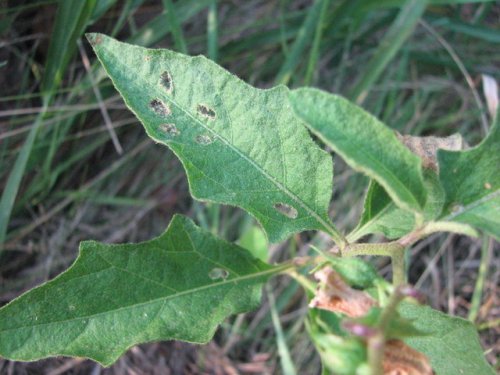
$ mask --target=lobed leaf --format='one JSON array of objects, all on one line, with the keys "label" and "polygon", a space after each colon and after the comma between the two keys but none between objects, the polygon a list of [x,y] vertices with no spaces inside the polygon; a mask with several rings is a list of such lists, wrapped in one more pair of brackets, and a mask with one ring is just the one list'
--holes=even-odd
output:
[{"label": "lobed leaf", "polygon": [[158,238],[138,244],[110,245],[89,241],[81,242],[79,257],[71,268],[53,280],[26,293],[0,309],[0,355],[8,359],[29,361],[56,355],[87,357],[109,366],[128,348],[136,344],[150,341],[171,339],[202,343],[211,339],[218,325],[229,315],[253,309],[260,303],[262,283],[270,276],[280,270],[255,259],[244,249],[226,242],[195,226],[193,222],[182,216],[174,216],[167,230]]},{"label": "lobed leaf", "polygon": [[407,303],[402,303],[399,309],[402,317],[413,321],[414,327],[428,334],[404,339],[407,344],[426,355],[430,360],[435,373],[441,375],[472,374],[494,374],[494,370],[489,365],[484,357],[475,326],[470,322],[458,317],[450,316],[426,306]]},{"label": "lobed leaf", "polygon": [[490,131],[489,135],[477,146],[469,150],[456,152],[443,150],[439,150],[438,157],[440,172],[439,178],[446,194],[445,206],[446,220],[450,220],[468,224],[482,230],[500,240],[500,115],[496,114],[496,121]]},{"label": "lobed leaf", "polygon": [[255,216],[264,228],[272,242],[283,240],[290,234],[305,230],[324,230],[338,239],[340,236],[327,216],[332,187],[332,159],[312,141],[302,123],[293,113],[288,100],[288,90],[282,85],[269,90],[260,90],[250,86],[204,57],[189,57],[167,50],[153,50],[122,43],[101,34],[89,34],[88,37],[99,59],[128,106],[142,122],[148,135],[157,142],[167,145],[180,159],[186,170],[192,195],[195,199],[239,206]]},{"label": "lobed leaf", "polygon": [[305,121],[310,130],[337,153],[354,169],[366,174],[375,180],[383,187],[398,206],[406,210],[421,212],[427,197],[422,175],[420,159],[412,153],[398,141],[393,131],[388,128],[374,117],[344,98],[315,89],[304,88],[295,90],[290,93],[291,102],[295,112]]}]

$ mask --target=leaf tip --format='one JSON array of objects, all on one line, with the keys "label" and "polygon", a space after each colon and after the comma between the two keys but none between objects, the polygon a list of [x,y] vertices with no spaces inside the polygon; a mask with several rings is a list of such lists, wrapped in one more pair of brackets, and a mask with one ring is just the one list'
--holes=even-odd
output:
[{"label": "leaf tip", "polygon": [[103,39],[103,34],[97,33],[86,33],[85,35],[90,44],[94,47],[102,43]]}]

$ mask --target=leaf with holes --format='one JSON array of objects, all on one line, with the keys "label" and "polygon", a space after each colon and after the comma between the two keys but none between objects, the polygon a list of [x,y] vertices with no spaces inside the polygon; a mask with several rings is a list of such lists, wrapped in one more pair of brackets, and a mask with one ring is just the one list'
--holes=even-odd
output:
[{"label": "leaf with holes", "polygon": [[305,230],[322,230],[338,238],[339,234],[329,219],[327,212],[332,190],[332,159],[314,143],[298,118],[294,116],[288,101],[288,89],[282,85],[269,90],[260,90],[250,86],[204,57],[189,57],[167,50],[152,50],[119,42],[102,34],[89,34],[88,38],[105,69],[127,104],[142,122],[148,135],[157,142],[167,145],[180,159],[186,169],[192,195],[195,199],[239,206],[258,218],[273,243],[285,239],[288,235]]},{"label": "leaf with holes", "polygon": [[409,151],[397,138],[394,132],[388,128],[374,117],[359,107],[343,98],[315,89],[304,88],[291,91],[290,96],[294,110],[307,124],[311,131],[342,157],[352,168],[366,174],[383,186],[396,205],[406,210],[421,212],[426,199],[426,191],[423,180],[420,159]]},{"label": "leaf with holes", "polygon": [[446,194],[445,211],[447,215],[445,219],[469,224],[485,231],[500,241],[500,111],[496,117],[496,121],[491,129],[489,135],[477,146],[467,151],[451,151],[439,150],[438,155],[440,178]]},{"label": "leaf with holes", "polygon": [[173,339],[201,343],[210,340],[216,328],[228,315],[255,309],[260,302],[262,282],[284,268],[270,266],[254,258],[244,249],[226,242],[195,226],[193,222],[182,216],[175,216],[166,231],[158,238],[138,244],[110,245],[90,241],[82,242],[79,257],[71,268],[53,280],[28,292],[0,309],[0,356],[14,360],[32,360],[59,355],[86,357],[110,366],[129,346],[148,341]]}]

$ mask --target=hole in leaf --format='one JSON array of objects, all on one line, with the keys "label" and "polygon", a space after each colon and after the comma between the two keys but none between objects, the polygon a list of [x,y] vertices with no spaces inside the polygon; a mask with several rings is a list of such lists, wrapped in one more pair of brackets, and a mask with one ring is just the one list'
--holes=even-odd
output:
[{"label": "hole in leaf", "polygon": [[176,125],[172,123],[167,123],[159,125],[160,130],[165,133],[171,136],[176,136],[180,134],[180,132]]},{"label": "hole in leaf", "polygon": [[195,139],[195,141],[199,144],[204,145],[208,145],[214,142],[214,140],[211,136],[207,135],[198,135]]},{"label": "hole in leaf", "polygon": [[165,71],[161,74],[160,79],[160,84],[166,89],[167,93],[172,93],[173,91],[173,83],[172,78],[169,72],[167,71]]},{"label": "hole in leaf", "polygon": [[229,272],[226,270],[222,268],[213,268],[208,274],[209,278],[213,280],[223,279],[224,280],[229,276]]},{"label": "hole in leaf", "polygon": [[273,206],[277,211],[291,219],[296,219],[298,216],[298,211],[293,207],[284,203],[275,203]]},{"label": "hole in leaf", "polygon": [[198,104],[197,109],[198,113],[204,117],[213,120],[215,119],[216,115],[215,111],[211,108],[203,104]]},{"label": "hole in leaf", "polygon": [[158,99],[154,99],[150,101],[149,105],[152,110],[158,115],[165,117],[170,115],[171,113],[170,107]]}]

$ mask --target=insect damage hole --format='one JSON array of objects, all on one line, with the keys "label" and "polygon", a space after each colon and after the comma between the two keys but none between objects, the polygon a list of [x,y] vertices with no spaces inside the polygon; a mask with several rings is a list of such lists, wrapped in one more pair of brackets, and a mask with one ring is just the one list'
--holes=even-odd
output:
[{"label": "insect damage hole", "polygon": [[169,72],[168,71],[164,71],[160,76],[160,85],[165,88],[165,89],[170,95],[173,91],[173,81],[171,76]]},{"label": "insect damage hole", "polygon": [[195,139],[195,141],[199,144],[204,145],[208,145],[214,142],[214,138],[208,135],[198,135]]},{"label": "insect damage hole", "polygon": [[277,211],[287,217],[292,219],[296,219],[298,216],[298,210],[293,207],[287,204],[283,203],[275,203],[273,206]]},{"label": "insect damage hole", "polygon": [[166,123],[164,124],[160,124],[159,126],[160,130],[168,135],[172,136],[176,136],[180,134],[180,132],[176,125],[172,123]]},{"label": "insect damage hole", "polygon": [[171,110],[169,106],[158,99],[154,99],[150,101],[149,105],[152,110],[158,115],[165,117],[170,115],[171,114]]},{"label": "insect damage hole", "polygon": [[226,270],[222,268],[213,268],[208,274],[209,278],[213,280],[223,279],[224,280],[229,276],[229,272]]},{"label": "insect damage hole", "polygon": [[216,117],[216,112],[211,108],[203,104],[198,104],[197,106],[197,110],[200,115],[207,118],[211,120],[214,120]]}]

